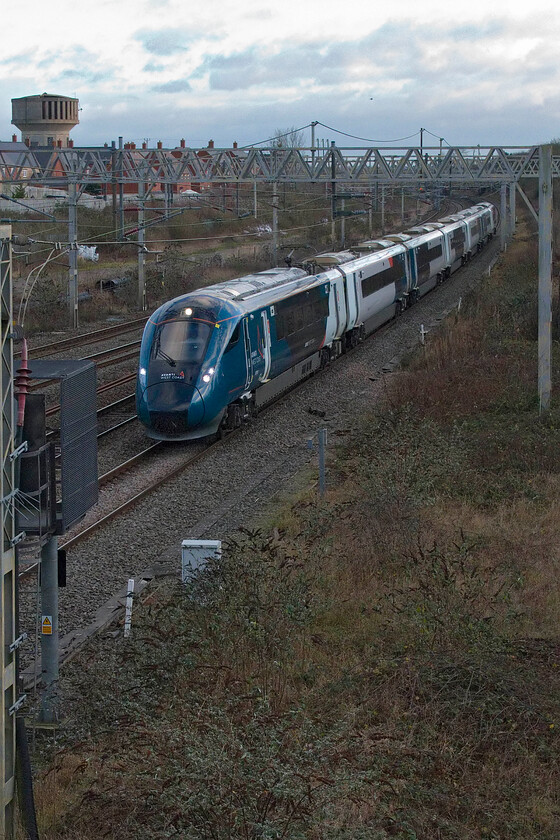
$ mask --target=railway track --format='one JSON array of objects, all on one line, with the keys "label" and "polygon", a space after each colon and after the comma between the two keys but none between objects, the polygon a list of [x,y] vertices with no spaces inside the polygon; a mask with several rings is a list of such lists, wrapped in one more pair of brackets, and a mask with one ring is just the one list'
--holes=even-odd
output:
[{"label": "railway track", "polygon": [[[41,358],[62,352],[66,350],[78,348],[89,344],[96,343],[137,330],[142,329],[147,321],[147,317],[144,316],[127,322],[122,322],[113,326],[98,329],[93,331],[35,347],[32,347],[28,350],[29,358]],[[21,351],[14,352],[14,358],[21,358]]]}]

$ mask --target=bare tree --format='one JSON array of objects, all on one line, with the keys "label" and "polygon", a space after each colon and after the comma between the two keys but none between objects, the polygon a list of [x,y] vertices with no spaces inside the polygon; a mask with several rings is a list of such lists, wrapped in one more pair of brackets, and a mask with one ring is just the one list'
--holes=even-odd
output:
[{"label": "bare tree", "polygon": [[273,145],[278,148],[287,148],[302,147],[306,145],[304,131],[293,126],[285,129],[277,128],[274,133]]}]

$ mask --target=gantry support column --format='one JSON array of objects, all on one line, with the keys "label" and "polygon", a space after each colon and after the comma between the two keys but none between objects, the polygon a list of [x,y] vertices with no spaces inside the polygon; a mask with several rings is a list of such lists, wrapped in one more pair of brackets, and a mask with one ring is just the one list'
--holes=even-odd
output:
[{"label": "gantry support column", "polygon": [[138,293],[137,300],[138,308],[144,312],[147,308],[145,278],[145,183],[141,181],[138,185]]},{"label": "gantry support column", "polygon": [[538,381],[539,403],[541,413],[549,409],[551,392],[551,340],[552,318],[552,145],[542,145],[539,150],[539,251],[538,282]]},{"label": "gantry support column", "polygon": [[500,211],[500,239],[501,251],[506,251],[508,236],[507,200],[507,184],[502,182],[500,196],[501,194]]},{"label": "gantry support column", "polygon": [[78,264],[77,260],[78,256],[77,247],[77,186],[75,181],[69,181],[68,186],[68,225],[69,247],[69,279],[68,283],[69,289],[69,304],[70,324],[75,330],[79,324],[78,301]]},{"label": "gantry support column", "polygon": [[1,627],[2,641],[0,652],[1,707],[0,716],[0,838],[11,840],[13,836],[16,732],[15,723],[15,714],[18,703],[15,648],[16,636],[16,576],[14,504],[14,463],[13,454],[15,442],[13,386],[12,290],[11,271],[11,227],[0,225],[1,349],[1,401],[0,456],[2,463],[0,486],[2,529],[0,588]]},{"label": "gantry support column", "polygon": [[59,644],[58,621],[58,538],[54,536],[49,538],[41,550],[41,601],[42,619],[41,652],[42,677],[44,689],[41,699],[40,720],[44,723],[55,723],[57,719],[57,686],[59,675]]},{"label": "gantry support column", "polygon": [[509,219],[510,223],[509,228],[509,232],[510,238],[514,236],[515,232],[516,222],[516,183],[512,182],[509,186]]},{"label": "gantry support column", "polygon": [[272,259],[273,267],[276,267],[278,263],[278,184],[275,180],[272,185]]}]

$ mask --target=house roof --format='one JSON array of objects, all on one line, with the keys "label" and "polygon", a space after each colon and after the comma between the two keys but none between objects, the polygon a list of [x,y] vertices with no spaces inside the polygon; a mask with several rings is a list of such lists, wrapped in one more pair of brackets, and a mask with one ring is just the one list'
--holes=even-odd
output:
[{"label": "house roof", "polygon": [[4,167],[37,167],[37,160],[33,152],[22,142],[0,141],[0,165]]}]

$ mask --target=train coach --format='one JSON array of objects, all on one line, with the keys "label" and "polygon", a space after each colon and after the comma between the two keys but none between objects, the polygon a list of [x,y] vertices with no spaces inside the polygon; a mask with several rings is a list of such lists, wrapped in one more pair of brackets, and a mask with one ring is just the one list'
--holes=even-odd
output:
[{"label": "train coach", "polygon": [[364,242],[351,251],[325,253],[317,256],[303,268],[275,268],[199,289],[164,304],[149,318],[142,338],[136,391],[137,413],[151,438],[166,440],[189,440],[233,429],[257,413],[259,408],[353,347],[382,324],[397,315],[469,260],[494,235],[498,220],[494,206],[485,202],[434,223],[421,224],[403,233]]}]

